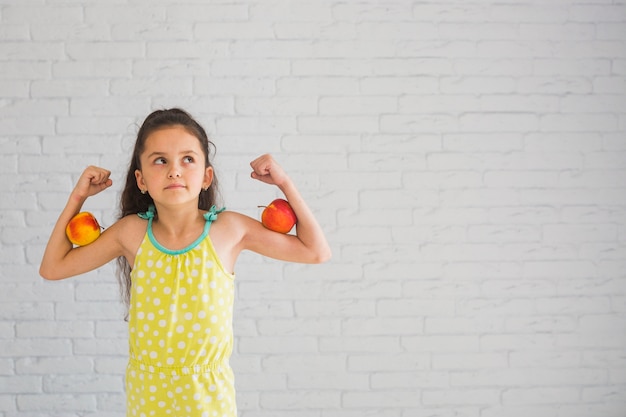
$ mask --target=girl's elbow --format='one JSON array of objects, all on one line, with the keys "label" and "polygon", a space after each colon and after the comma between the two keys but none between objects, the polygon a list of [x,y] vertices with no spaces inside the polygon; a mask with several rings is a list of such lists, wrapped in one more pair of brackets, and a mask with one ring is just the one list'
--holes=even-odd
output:
[{"label": "girl's elbow", "polygon": [[313,263],[318,264],[324,263],[328,261],[332,258],[332,252],[330,248],[329,247],[325,247],[318,251],[317,251],[313,260]]},{"label": "girl's elbow", "polygon": [[60,275],[56,273],[55,274],[54,268],[50,268],[43,265],[40,265],[39,272],[40,276],[45,280],[52,281],[56,281],[64,278],[65,277]]},{"label": "girl's elbow", "polygon": [[39,275],[45,280],[55,280],[55,279],[51,273],[49,272],[52,272],[48,270],[42,266],[40,266],[39,271]]}]

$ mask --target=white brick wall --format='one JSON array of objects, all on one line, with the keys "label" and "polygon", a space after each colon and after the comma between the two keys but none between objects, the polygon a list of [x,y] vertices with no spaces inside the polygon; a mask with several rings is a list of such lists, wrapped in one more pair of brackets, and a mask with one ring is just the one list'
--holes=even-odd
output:
[{"label": "white brick wall", "polygon": [[217,166],[227,207],[253,215],[278,193],[249,179],[247,162],[262,152],[272,152],[292,174],[323,225],[334,248],[334,260],[322,266],[286,265],[245,253],[238,266],[235,366],[241,417],[626,417],[626,0],[449,0],[441,1],[373,0],[355,1],[313,0],[216,2],[161,0],[82,1],[78,0],[2,0],[0,8],[0,417],[60,416],[121,417],[124,409],[123,382],[127,340],[112,266],[63,282],[44,282],[36,272],[49,231],[84,165],[99,164],[114,170],[115,189],[86,203],[107,226],[116,216],[117,197],[138,124],[154,108],[182,106],[198,117],[218,144]]}]

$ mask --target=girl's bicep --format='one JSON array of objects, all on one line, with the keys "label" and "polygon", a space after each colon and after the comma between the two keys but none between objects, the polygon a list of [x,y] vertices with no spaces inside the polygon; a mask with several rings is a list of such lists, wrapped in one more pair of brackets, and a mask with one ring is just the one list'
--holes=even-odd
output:
[{"label": "girl's bicep", "polygon": [[80,247],[76,247],[70,250],[61,262],[57,263],[53,268],[52,275],[49,279],[62,279],[86,273],[96,269],[106,264],[119,256],[126,256],[128,252],[128,242],[134,234],[131,227],[122,219],[107,229],[93,242],[87,245]]},{"label": "girl's bicep", "polygon": [[64,257],[63,259],[53,265],[46,277],[47,279],[56,280],[67,278],[89,272],[109,262],[121,253],[111,233],[104,232],[97,240],[88,245],[71,249]]},{"label": "girl's bicep", "polygon": [[243,241],[243,249],[250,250],[264,256],[284,261],[302,263],[316,263],[315,256],[303,243],[297,236],[289,234],[285,234],[272,231],[266,228],[257,220],[251,218],[246,221],[246,230]]}]

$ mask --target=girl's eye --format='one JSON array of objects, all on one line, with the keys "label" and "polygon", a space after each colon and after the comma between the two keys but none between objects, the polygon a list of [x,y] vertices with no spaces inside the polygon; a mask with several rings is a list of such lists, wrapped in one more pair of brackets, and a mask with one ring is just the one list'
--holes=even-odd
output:
[{"label": "girl's eye", "polygon": [[154,163],[158,165],[165,164],[166,162],[165,158],[161,157],[160,157],[156,159],[155,159]]},{"label": "girl's eye", "polygon": [[194,161],[193,157],[191,156],[185,156],[183,159],[184,162],[189,163],[193,163]]}]

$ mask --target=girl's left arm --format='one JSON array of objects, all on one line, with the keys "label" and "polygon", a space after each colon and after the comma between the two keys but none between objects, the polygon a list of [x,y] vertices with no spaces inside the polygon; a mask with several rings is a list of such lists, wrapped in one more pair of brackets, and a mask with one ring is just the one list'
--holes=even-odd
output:
[{"label": "girl's left arm", "polygon": [[247,232],[244,237],[244,248],[249,249],[269,257],[295,262],[308,263],[321,263],[330,259],[331,251],[325,236],[315,217],[291,179],[271,155],[266,154],[254,160],[251,164],[252,170],[251,177],[271,185],[275,185],[282,191],[297,216],[296,235],[283,234],[271,231],[262,226],[259,222],[250,223]]}]

